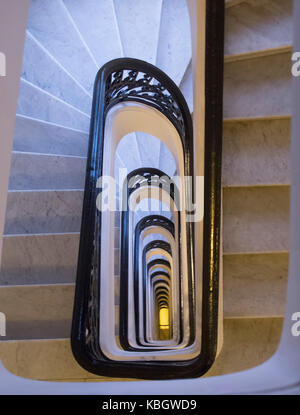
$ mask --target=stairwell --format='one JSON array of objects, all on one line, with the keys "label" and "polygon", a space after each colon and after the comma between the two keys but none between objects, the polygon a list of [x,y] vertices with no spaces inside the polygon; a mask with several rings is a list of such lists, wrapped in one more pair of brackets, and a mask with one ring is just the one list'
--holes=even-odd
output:
[{"label": "stairwell", "polygon": [[[97,68],[110,59],[121,56],[132,56],[152,62],[168,73],[182,89],[192,112],[192,88],[187,10],[183,0],[158,0],[150,2],[126,0],[85,1],[84,11],[80,1],[68,0],[57,1],[33,0],[30,8],[16,123],[0,281],[0,304],[7,317],[7,337],[0,341],[0,357],[6,368],[15,374],[26,378],[65,381],[93,381],[110,379],[93,376],[79,367],[72,355],[69,342],[81,214],[92,88]],[[220,355],[207,376],[226,374],[256,366],[270,357],[278,345],[283,319],[288,268],[289,179],[289,153],[291,97],[292,0],[243,0],[226,2],[223,160],[224,252],[224,344]],[[148,143],[137,134],[120,147],[119,158],[120,166],[143,164],[140,146]],[[165,148],[151,140],[151,157],[160,168],[170,162]]]}]

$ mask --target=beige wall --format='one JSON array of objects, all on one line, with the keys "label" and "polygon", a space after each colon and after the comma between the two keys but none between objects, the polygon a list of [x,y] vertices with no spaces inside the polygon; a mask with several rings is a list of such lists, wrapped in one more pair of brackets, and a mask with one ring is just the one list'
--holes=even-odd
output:
[{"label": "beige wall", "polygon": [[0,76],[0,259],[2,250],[2,238],[4,226],[7,195],[10,167],[12,144],[19,85],[22,64],[27,16],[30,0],[0,0],[0,53],[4,54],[6,63],[6,76]]}]

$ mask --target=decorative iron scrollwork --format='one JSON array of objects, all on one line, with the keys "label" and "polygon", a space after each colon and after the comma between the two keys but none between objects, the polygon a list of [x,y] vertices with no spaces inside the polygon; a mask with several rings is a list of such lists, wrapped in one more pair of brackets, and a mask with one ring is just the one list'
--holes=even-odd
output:
[{"label": "decorative iron scrollwork", "polygon": [[146,72],[124,69],[120,71],[114,72],[109,76],[107,81],[105,98],[107,109],[108,109],[120,102],[125,101],[136,101],[143,102],[148,105],[150,104],[158,109],[172,121],[176,126],[181,136],[185,136],[185,129],[183,116],[178,104],[171,92],[154,77],[146,73]]}]

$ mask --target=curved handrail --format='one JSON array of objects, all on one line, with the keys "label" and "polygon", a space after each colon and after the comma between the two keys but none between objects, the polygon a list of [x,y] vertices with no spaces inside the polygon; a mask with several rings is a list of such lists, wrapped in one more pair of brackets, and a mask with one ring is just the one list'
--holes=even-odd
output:
[{"label": "curved handrail", "polygon": [[[102,177],[104,133],[106,115],[110,109],[118,103],[130,101],[145,104],[158,110],[171,121],[177,130],[181,140],[184,157],[184,176],[193,177],[193,132],[191,116],[183,96],[173,81],[160,70],[149,63],[134,59],[122,58],[107,63],[99,71],[95,81],[88,155],[79,252],[71,338],[72,351],[79,364],[91,372],[107,376],[146,378],[151,379],[171,379],[198,376],[205,372],[214,358],[216,350],[216,332],[218,291],[217,286],[217,255],[213,255],[213,274],[211,274],[212,265],[211,260],[204,262],[203,303],[203,313],[207,320],[203,327],[202,347],[199,357],[185,361],[153,361],[149,362],[133,361],[112,361],[105,356],[99,346],[99,298],[101,287],[99,272],[101,261],[100,237],[101,233],[101,213],[96,208],[96,198],[100,189],[96,189],[97,178]],[[213,231],[219,233],[219,212],[217,206],[220,200],[219,183],[219,163],[214,159],[214,164],[210,166],[213,170],[208,172],[208,182],[205,188],[205,201],[206,211],[204,222],[206,239],[205,254],[208,248],[211,232],[211,217],[214,217]],[[195,283],[194,272],[194,224],[186,223],[187,236],[188,272],[193,287]],[[206,164],[210,161],[211,151],[215,151],[215,135],[213,135],[213,143],[207,147]],[[194,290],[191,291],[190,305],[195,306]],[[193,185],[189,197],[193,200]],[[212,280],[214,289],[210,289]],[[206,143],[211,138],[207,136]],[[207,292],[208,300],[204,297]],[[219,249],[217,245],[213,249]]]}]

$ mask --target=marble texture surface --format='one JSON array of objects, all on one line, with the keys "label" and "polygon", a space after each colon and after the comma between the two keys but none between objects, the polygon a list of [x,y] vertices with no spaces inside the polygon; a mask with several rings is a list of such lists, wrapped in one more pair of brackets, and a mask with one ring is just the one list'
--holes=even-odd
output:
[{"label": "marble texture surface", "polygon": [[70,104],[76,108],[90,115],[92,103],[92,97],[82,88],[80,84],[65,71],[63,67],[58,64],[55,60],[29,32],[27,32],[24,54],[22,72],[22,77],[26,80],[64,101]]},{"label": "marble texture surface", "polygon": [[65,190],[63,191],[10,191],[8,194],[5,225],[5,234],[27,234],[50,233],[59,233],[80,232],[81,217],[83,198],[83,191],[71,190]]},{"label": "marble texture surface", "polygon": [[190,61],[192,53],[191,48],[191,34],[189,15],[186,0],[163,0],[161,16],[160,31],[157,54],[156,65],[171,77],[174,82],[179,85]]},{"label": "marble texture surface", "polygon": [[287,115],[291,114],[291,53],[281,53],[280,54],[233,62],[225,64],[224,83],[224,118],[260,117],[282,115]]},{"label": "marble texture surface", "polygon": [[[7,321],[6,336],[5,340],[45,339],[52,339],[67,338],[70,336],[72,320],[74,298],[75,288],[75,284],[53,284],[51,285],[30,285],[0,286],[0,300],[2,312],[5,313]],[[115,315],[119,316],[119,306],[115,305]],[[116,332],[118,329],[119,321],[117,317],[116,322]]]},{"label": "marble texture surface", "polygon": [[41,339],[62,338],[69,337],[71,328],[71,323],[75,286],[74,284],[70,284],[25,286],[0,286],[0,299],[1,307],[7,318],[6,340],[31,339]]},{"label": "marble texture surface", "polygon": [[17,114],[23,115],[56,124],[66,127],[88,132],[90,123],[90,117],[84,113],[37,87],[25,80],[21,78],[17,111]]},{"label": "marble texture surface", "polygon": [[32,0],[30,7],[28,21],[28,29],[32,34],[57,60],[91,95],[92,94],[93,84],[98,68],[82,39],[66,8],[61,0]]},{"label": "marble texture surface", "polygon": [[[32,379],[66,381],[119,381],[115,379],[98,377],[86,371],[79,366],[72,355],[69,339],[61,339],[57,340],[34,340],[14,342],[0,342],[0,356],[5,367],[15,375]],[[264,319],[224,319],[224,344],[223,349],[215,364],[206,376],[214,376],[246,369],[253,367],[262,363],[272,356],[278,345],[283,322],[281,318],[268,318]]]},{"label": "marble texture surface", "polygon": [[74,233],[68,234],[48,234],[26,235],[4,236],[3,241],[2,264],[0,274],[0,285],[46,284],[69,283],[75,281],[79,240],[79,234]]},{"label": "marble texture surface", "polygon": [[99,67],[111,60],[122,57],[122,53],[121,40],[118,31],[118,25],[115,14],[113,0],[85,0],[84,3],[80,0],[63,0],[64,3],[86,43],[89,49],[93,55]]},{"label": "marble texture surface", "polygon": [[228,186],[268,185],[286,184],[290,184],[290,119],[282,119],[274,120],[273,119],[256,121],[252,120],[240,122],[225,122],[223,128],[223,149],[222,172],[222,181],[223,185]]},{"label": "marble texture surface", "polygon": [[85,174],[86,158],[82,157],[54,155],[46,155],[33,153],[13,152],[11,166],[11,172],[9,186],[9,190],[35,190],[84,189]]},{"label": "marble texture surface", "polygon": [[159,40],[160,24],[162,5],[162,0],[153,0],[150,2],[146,2],[143,0],[127,0],[125,3],[124,0],[114,0],[116,14],[123,51],[124,56],[144,60],[155,65],[156,60],[158,40]]},{"label": "marble texture surface", "polygon": [[90,379],[95,381],[108,380],[113,379],[96,376],[90,373],[81,368],[74,358],[72,353],[69,339],[67,340],[59,339],[61,340],[33,340],[18,342],[11,341],[9,342],[0,342],[0,355],[2,362],[8,370],[15,374],[26,378],[44,380],[56,380],[73,381],[75,380],[86,381]]},{"label": "marble texture surface", "polygon": [[240,187],[223,189],[223,213],[224,217],[223,236],[224,253],[231,253],[274,252],[289,251],[289,204],[290,190],[289,186],[274,186],[266,187],[263,186],[259,187],[250,187],[246,188]]},{"label": "marble texture surface", "polygon": [[283,317],[285,312],[286,294],[288,275],[289,255],[286,253],[269,253],[271,254],[225,255],[223,259],[224,267],[224,313],[227,318],[234,317]]},{"label": "marble texture surface", "polygon": [[[283,315],[287,278],[288,254],[265,254],[263,255],[238,255],[224,256],[224,293],[225,297],[224,310],[225,318],[240,317],[248,318],[267,317],[277,317]],[[67,284],[45,285],[20,286],[0,286],[0,301],[2,309],[10,323],[7,328],[7,340],[28,339],[46,339],[68,337],[70,332],[71,320],[73,306],[74,284]],[[118,292],[116,298],[116,307],[118,307]],[[118,284],[118,277],[114,282]]]},{"label": "marble texture surface", "polygon": [[225,20],[225,54],[228,55],[245,53],[288,45],[292,45],[293,11],[293,0],[249,0],[241,2],[237,6],[227,9]]},{"label": "marble texture surface", "polygon": [[217,376],[242,371],[260,365],[271,357],[275,352],[279,344],[283,323],[283,318],[269,318],[243,319],[224,319],[224,341],[222,350],[211,370],[204,377]]},{"label": "marble texture surface", "polygon": [[13,147],[14,151],[49,154],[78,156],[85,157],[87,156],[88,143],[89,137],[87,132],[83,132],[63,127],[50,123],[41,121],[24,116],[17,115],[15,125]]}]

